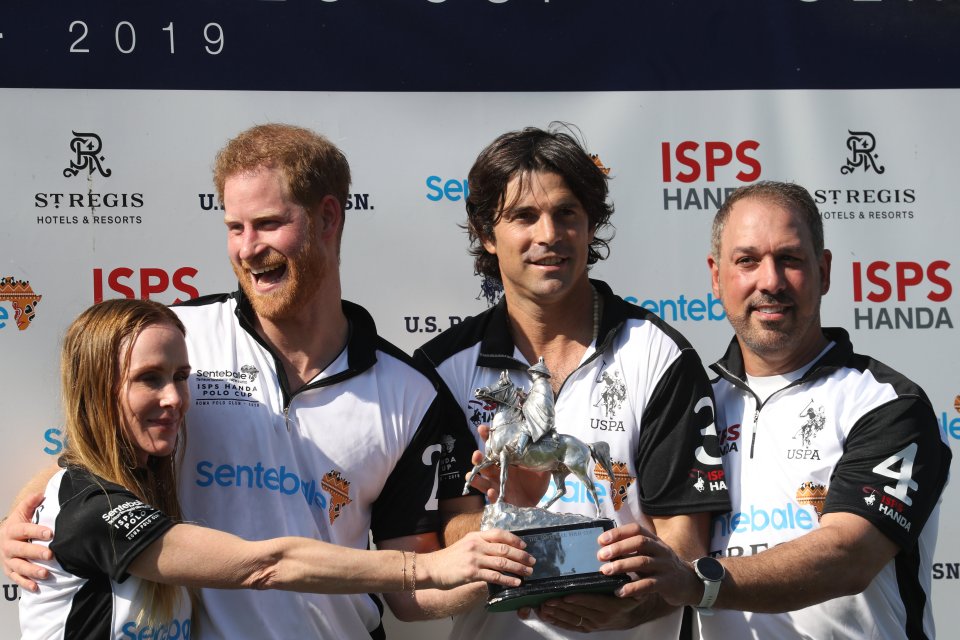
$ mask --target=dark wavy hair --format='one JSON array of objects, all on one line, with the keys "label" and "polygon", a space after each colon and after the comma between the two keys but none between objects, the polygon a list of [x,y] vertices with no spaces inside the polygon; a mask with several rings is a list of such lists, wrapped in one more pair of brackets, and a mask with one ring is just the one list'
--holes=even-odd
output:
[{"label": "dark wavy hair", "polygon": [[501,279],[497,256],[486,251],[482,240],[493,238],[493,229],[504,211],[514,204],[505,201],[508,183],[517,176],[520,180],[518,194],[523,194],[525,178],[532,172],[554,173],[559,175],[584,207],[595,233],[588,251],[588,265],[593,264],[609,256],[609,242],[612,237],[603,237],[600,231],[607,228],[615,207],[609,202],[608,176],[594,161],[577,139],[569,133],[556,130],[558,126],[571,130],[569,125],[554,122],[549,131],[531,127],[501,135],[480,153],[468,175],[468,196],[465,201],[468,218],[466,226],[470,243],[469,253],[475,258],[475,271],[500,283]]}]

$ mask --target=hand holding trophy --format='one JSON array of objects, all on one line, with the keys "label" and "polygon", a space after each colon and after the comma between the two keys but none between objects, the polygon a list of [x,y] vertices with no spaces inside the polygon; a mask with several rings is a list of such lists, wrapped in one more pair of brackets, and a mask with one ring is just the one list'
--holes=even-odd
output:
[{"label": "hand holding trophy", "polygon": [[[589,470],[591,459],[605,468],[609,479],[614,477],[607,443],[602,441],[587,444],[577,438],[556,432],[552,389],[549,383],[550,374],[541,357],[536,365],[529,368],[533,383],[529,392],[524,392],[513,383],[506,370],[502,372],[497,384],[475,390],[477,398],[497,405],[482,461],[468,474],[464,488],[465,496],[475,474],[495,464],[500,467],[500,492],[496,502],[485,508],[480,529],[500,528],[513,532],[527,543],[526,550],[537,558],[533,573],[522,579],[521,586],[509,588],[491,585],[487,608],[491,611],[505,611],[534,606],[545,600],[576,592],[609,592],[629,581],[626,576],[605,576],[599,572],[597,536],[614,526],[613,520],[602,518],[599,502]],[[511,466],[552,474],[556,492],[542,507],[516,507],[504,501]],[[596,519],[574,514],[554,513],[546,510],[566,493],[566,477],[572,473],[580,479],[592,497],[596,506]]]}]

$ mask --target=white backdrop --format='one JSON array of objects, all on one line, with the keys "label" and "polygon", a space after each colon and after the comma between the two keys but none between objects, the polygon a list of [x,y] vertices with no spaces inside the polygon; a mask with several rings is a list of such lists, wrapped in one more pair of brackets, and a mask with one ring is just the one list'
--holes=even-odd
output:
[{"label": "white backdrop", "polygon": [[[344,296],[369,308],[382,334],[409,352],[451,322],[486,308],[461,229],[465,175],[479,150],[503,131],[560,120],[578,125],[589,148],[611,170],[616,232],[611,257],[593,270],[619,293],[655,310],[685,333],[708,363],[720,356],[732,332],[712,298],[705,260],[716,193],[758,179],[795,180],[819,196],[828,247],[833,250],[833,284],[823,306],[824,324],[850,328],[855,347],[895,366],[924,386],[952,443],[960,436],[960,381],[957,377],[960,267],[957,262],[960,216],[954,195],[960,90],[839,90],[480,93],[272,92],[1,89],[0,94],[0,217],[0,277],[27,284],[37,300],[33,321],[23,330],[17,328],[14,303],[28,286],[5,281],[0,287],[0,386],[4,391],[1,504],[9,504],[24,479],[53,460],[61,446],[56,364],[59,339],[70,320],[97,297],[146,296],[166,302],[235,288],[226,257],[221,213],[213,208],[210,166],[215,153],[229,137],[254,124],[271,121],[296,123],[325,133],[346,152],[353,170],[353,208],[348,212],[342,251]],[[951,608],[960,595],[960,489],[953,485],[945,493],[934,575],[934,602],[940,637],[960,637]],[[71,141],[95,144],[98,136],[100,165],[71,177],[63,172],[79,160]],[[4,578],[0,637],[16,636],[16,588]],[[441,637],[442,624],[401,626],[392,637]]]}]

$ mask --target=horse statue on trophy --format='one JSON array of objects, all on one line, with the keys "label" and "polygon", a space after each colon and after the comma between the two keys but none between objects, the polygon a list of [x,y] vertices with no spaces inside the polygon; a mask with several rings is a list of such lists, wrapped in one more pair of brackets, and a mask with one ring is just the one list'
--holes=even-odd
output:
[{"label": "horse statue on trophy", "polygon": [[[466,478],[463,495],[467,494],[471,481],[478,472],[493,465],[500,466],[500,492],[496,505],[502,504],[508,480],[508,470],[511,465],[542,472],[550,471],[557,491],[542,507],[546,509],[566,494],[565,478],[571,473],[581,480],[593,498],[598,519],[601,515],[599,499],[589,474],[589,466],[591,459],[600,464],[606,471],[611,481],[614,477],[608,443],[601,441],[589,445],[573,436],[557,433],[553,425],[552,391],[548,400],[550,406],[525,407],[526,394],[513,383],[507,372],[503,371],[496,385],[478,388],[475,397],[497,405],[498,409],[490,425],[490,434],[486,444],[483,460],[473,468]],[[537,416],[548,416],[549,424],[531,428],[525,423],[528,419],[535,421]],[[539,364],[531,368],[531,373],[538,371],[549,377],[541,357]],[[530,432],[544,432],[538,439],[531,441]]]}]

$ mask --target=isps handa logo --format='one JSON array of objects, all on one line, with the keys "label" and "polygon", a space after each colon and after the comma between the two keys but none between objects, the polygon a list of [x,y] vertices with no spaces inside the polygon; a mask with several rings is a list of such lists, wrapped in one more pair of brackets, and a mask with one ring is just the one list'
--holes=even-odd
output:
[{"label": "isps handa logo", "polygon": [[85,189],[73,190],[57,190],[38,192],[34,194],[34,209],[42,210],[36,219],[38,225],[69,225],[73,224],[118,226],[142,223],[142,216],[134,211],[144,206],[144,193],[109,190],[105,191],[93,189],[96,181],[110,179],[113,175],[113,170],[107,166],[107,157],[103,150],[105,144],[99,133],[74,130],[68,145],[71,153],[66,159],[67,166],[61,172],[64,178],[75,179],[79,176],[85,177]]},{"label": "isps handa logo", "polygon": [[[36,308],[42,298],[40,294],[34,291],[29,281],[19,280],[11,276],[0,277],[0,303],[6,303],[13,309],[13,324],[21,331],[25,331],[36,317]],[[6,328],[11,319],[10,314],[5,305],[0,304],[0,329]]]},{"label": "isps handa logo", "polygon": [[195,267],[184,266],[170,270],[152,267],[123,267],[93,268],[93,303],[99,303],[106,297],[117,297],[117,294],[128,299],[155,299],[166,297],[168,301],[176,304],[185,300],[199,297],[199,290],[192,282],[199,272]]},{"label": "isps handa logo", "polygon": [[469,421],[476,427],[482,424],[491,424],[496,410],[496,404],[487,402],[479,399],[472,399],[468,401],[467,412],[470,416]]},{"label": "isps handa logo", "polygon": [[737,187],[761,179],[762,165],[759,157],[760,143],[756,140],[686,140],[661,142],[661,159],[663,190],[663,211],[704,211],[715,212]]},{"label": "isps handa logo", "polygon": [[697,468],[692,468],[687,476],[693,480],[693,488],[702,493],[706,490],[712,492],[721,490],[726,491],[728,488],[725,482],[725,473],[723,469],[714,469],[705,471]]},{"label": "isps handa logo", "polygon": [[852,263],[854,327],[859,330],[880,330],[903,329],[911,330],[953,328],[952,319],[946,303],[952,298],[952,284],[950,276],[951,263],[943,259],[936,259],[925,262],[878,260]]}]

